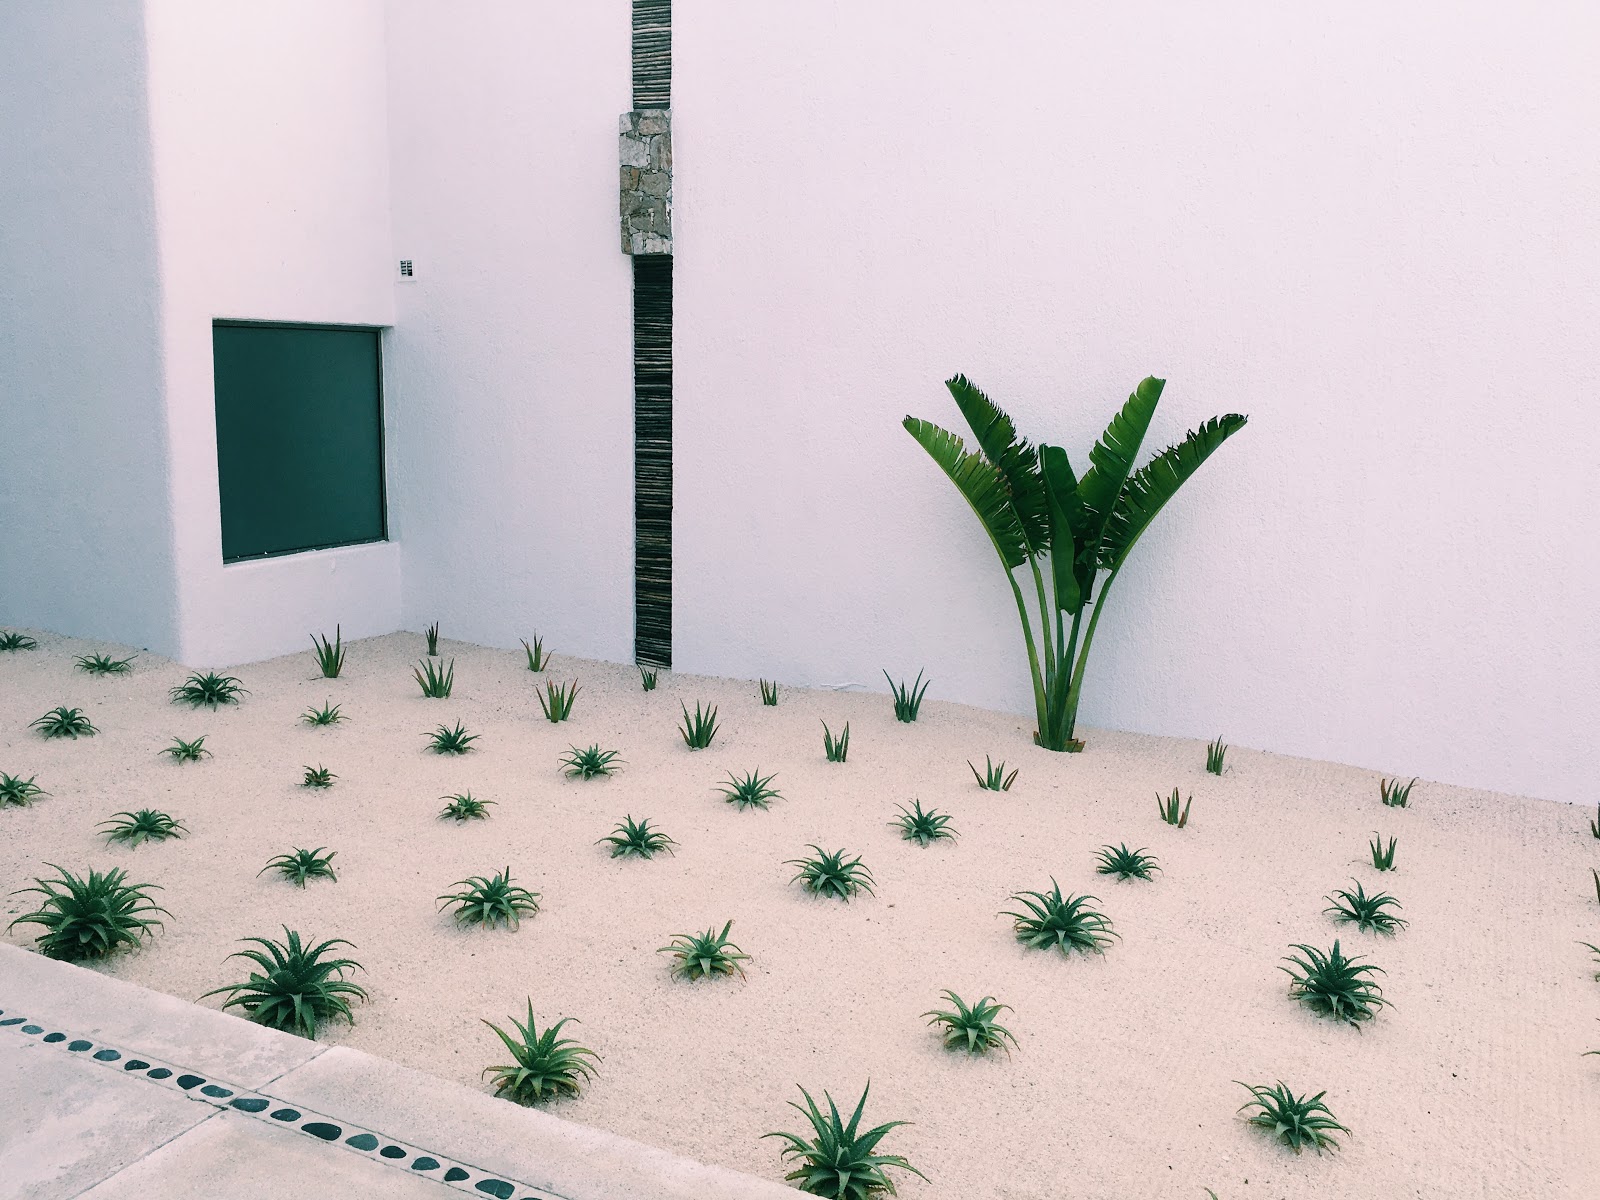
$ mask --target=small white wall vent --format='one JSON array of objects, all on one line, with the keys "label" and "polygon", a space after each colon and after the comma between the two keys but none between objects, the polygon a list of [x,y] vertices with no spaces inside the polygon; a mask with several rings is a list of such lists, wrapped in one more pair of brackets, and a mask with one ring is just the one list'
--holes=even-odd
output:
[{"label": "small white wall vent", "polygon": [[414,273],[413,260],[407,259],[399,260],[399,273],[401,278],[414,278]]}]

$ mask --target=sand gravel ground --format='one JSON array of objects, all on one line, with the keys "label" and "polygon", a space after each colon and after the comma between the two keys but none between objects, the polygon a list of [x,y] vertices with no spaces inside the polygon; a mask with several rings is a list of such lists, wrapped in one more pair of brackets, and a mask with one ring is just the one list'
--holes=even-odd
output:
[{"label": "sand gravel ground", "polygon": [[[404,633],[350,644],[344,678],[322,680],[310,652],[234,669],[251,693],[235,708],[193,711],[166,698],[186,668],[142,653],[128,677],[94,678],[73,669],[74,655],[116,648],[36,632],[40,650],[0,655],[0,771],[36,777],[50,797],[0,813],[0,888],[22,887],[50,861],[76,870],[117,865],[165,890],[166,931],[102,970],[186,999],[241,977],[236,938],[291,929],[352,940],[373,999],[324,1036],[469,1085],[504,1054],[480,1018],[577,1016],[581,1038],[604,1057],[598,1081],[557,1113],[702,1159],[778,1179],[778,1146],[761,1133],[798,1127],[796,1083],[852,1102],[870,1076],[869,1120],[912,1119],[885,1141],[930,1176],[901,1183],[907,1200],[1070,1197],[1299,1198],[1592,1197],[1600,1192],[1600,1056],[1600,966],[1578,942],[1600,942],[1600,912],[1588,874],[1600,858],[1583,813],[1565,805],[1419,782],[1407,810],[1381,807],[1374,772],[1233,748],[1223,778],[1205,775],[1203,743],[1094,731],[1082,756],[1053,755],[1031,746],[1027,719],[940,702],[935,685],[916,724],[898,724],[885,695],[784,689],[779,707],[762,707],[754,683],[667,674],[646,694],[633,668],[557,656],[551,678],[582,681],[571,722],[544,721],[521,653],[443,641],[457,674],[450,700],[422,699],[410,675],[423,639]],[[1295,941],[1329,946],[1336,936],[1384,968],[1390,1008],[1361,1031],[1318,1019],[1289,1001],[1279,959]],[[1121,939],[1101,958],[1024,950],[1000,913],[1014,890],[1045,888],[1053,875],[1066,890],[1098,894]],[[1320,1091],[1353,1133],[1340,1154],[1293,1156],[1236,1117],[1242,1079]],[[456,880],[505,867],[543,897],[543,911],[515,932],[460,931],[433,900]],[[919,1016],[947,988],[1008,1003],[1018,1051],[975,1061],[945,1052]],[[731,917],[735,941],[753,957],[746,981],[674,982],[656,946]],[[784,864],[814,842],[864,855],[878,893],[847,904],[804,895]],[[1340,928],[1322,914],[1325,893],[1354,879],[1393,891],[1412,925],[1392,939]],[[116,810],[160,807],[188,825],[184,840],[130,850],[108,847],[94,826]],[[626,813],[650,817],[680,843],[675,857],[614,862],[595,841]],[[258,869],[291,846],[333,848],[340,879],[300,891]],[[952,814],[961,839],[921,850],[887,824],[912,797]],[[1093,851],[1109,841],[1150,848],[1165,870],[1149,885],[1095,875]],[[727,772],[772,771],[783,797],[768,811],[734,811],[713,790]],[[563,750],[597,741],[627,760],[612,779],[568,781],[556,766]],[[42,740],[27,723],[57,703],[84,707],[102,732],[79,742]],[[680,700],[717,703],[723,727],[711,749],[690,753],[676,733]],[[427,753],[424,734],[457,719],[483,737],[463,759]],[[465,790],[495,803],[490,820],[459,825],[436,819],[442,795]],[[989,754],[1021,769],[1012,792],[980,791],[965,764]],[[1162,825],[1154,797],[1177,786],[1195,798],[1187,829]],[[214,759],[180,766],[158,753],[174,737],[206,734]],[[1372,831],[1399,837],[1396,873],[1381,876],[1363,861]],[[820,720],[852,726],[849,762],[824,761]],[[296,716],[329,697],[350,721],[312,730]],[[325,764],[339,779],[324,793],[298,787],[303,767]],[[6,898],[8,921],[28,898]]]}]

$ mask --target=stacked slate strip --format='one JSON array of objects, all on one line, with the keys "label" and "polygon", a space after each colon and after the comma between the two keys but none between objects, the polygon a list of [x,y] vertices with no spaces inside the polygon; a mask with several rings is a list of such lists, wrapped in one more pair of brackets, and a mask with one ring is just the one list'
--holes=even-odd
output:
[{"label": "stacked slate strip", "polygon": [[643,665],[671,669],[672,444],[672,257],[668,255],[634,256],[635,480],[635,566],[636,660]]},{"label": "stacked slate strip", "polygon": [[670,107],[671,61],[671,0],[634,0],[632,35],[633,101],[634,109],[664,109]]}]

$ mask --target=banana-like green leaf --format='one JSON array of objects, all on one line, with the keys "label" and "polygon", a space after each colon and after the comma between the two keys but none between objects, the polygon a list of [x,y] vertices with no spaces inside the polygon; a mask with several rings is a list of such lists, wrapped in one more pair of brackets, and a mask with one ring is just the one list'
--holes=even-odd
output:
[{"label": "banana-like green leaf", "polygon": [[1028,546],[1009,492],[997,467],[979,454],[967,451],[960,437],[930,422],[907,416],[902,422],[909,433],[919,442],[965,497],[979,518],[1007,569],[1014,569],[1028,560]]},{"label": "banana-like green leaf", "polygon": [[1038,555],[1046,552],[1049,538],[1049,516],[1044,484],[1040,474],[1037,454],[1033,446],[1019,435],[1011,418],[963,375],[958,374],[945,382],[971,429],[981,451],[998,469],[1008,490],[1029,552]]},{"label": "banana-like green leaf", "polygon": [[1099,547],[1099,564],[1108,569],[1115,568],[1166,503],[1209,456],[1229,437],[1244,427],[1248,418],[1238,413],[1212,418],[1188,434],[1183,441],[1164,450],[1128,479],[1117,505],[1108,519]]},{"label": "banana-like green leaf", "polygon": [[1086,517],[1078,491],[1078,484],[1065,451],[1059,446],[1041,445],[1039,449],[1040,466],[1048,504],[1050,536],[1050,564],[1057,606],[1070,614],[1076,614],[1088,599],[1093,580],[1092,573],[1085,587],[1077,563],[1081,535],[1086,527]]},{"label": "banana-like green leaf", "polygon": [[1164,388],[1164,380],[1148,377],[1140,383],[1090,452],[1091,467],[1080,480],[1079,495],[1092,520],[1091,542],[1098,542],[1128,478]]}]

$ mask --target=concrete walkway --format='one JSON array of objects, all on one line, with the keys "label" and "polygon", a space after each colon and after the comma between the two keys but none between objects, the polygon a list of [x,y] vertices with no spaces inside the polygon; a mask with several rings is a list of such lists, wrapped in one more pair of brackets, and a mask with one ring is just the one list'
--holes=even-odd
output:
[{"label": "concrete walkway", "polygon": [[797,1193],[780,1184],[705,1165],[430,1077],[358,1051],[331,1048],[6,945],[0,945],[0,1197],[185,1200],[225,1196],[232,1200],[341,1195],[446,1200],[451,1193],[501,1200],[791,1200]]}]

